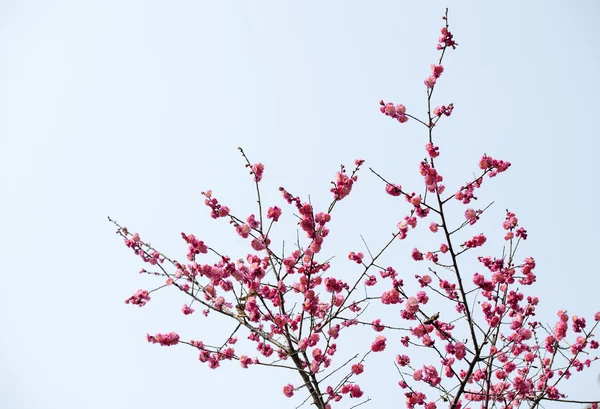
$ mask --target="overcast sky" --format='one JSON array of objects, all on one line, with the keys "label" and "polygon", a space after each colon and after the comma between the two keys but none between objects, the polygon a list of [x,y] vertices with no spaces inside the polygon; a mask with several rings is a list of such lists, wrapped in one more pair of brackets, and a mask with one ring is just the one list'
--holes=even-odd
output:
[{"label": "overcast sky", "polygon": [[[186,248],[179,235],[184,230],[239,259],[248,251],[226,222],[212,220],[199,192],[209,189],[242,217],[255,211],[253,185],[236,148],[242,145],[252,161],[265,163],[264,198],[268,205],[280,205],[290,218],[280,238],[295,239],[291,209],[283,204],[276,189],[282,185],[324,210],[330,199],[329,184],[340,165],[361,157],[379,173],[415,192],[422,188],[417,164],[424,157],[425,132],[414,122],[401,125],[379,113],[379,99],[405,104],[413,114],[423,117],[425,105],[424,79],[439,55],[435,48],[446,4],[439,1],[260,1],[0,1],[0,181],[2,189],[0,239],[2,266],[0,297],[0,407],[14,409],[241,407],[254,408],[296,407],[300,400],[286,400],[280,389],[286,383],[300,384],[296,374],[270,370],[242,370],[235,361],[213,371],[197,360],[197,352],[185,347],[167,348],[146,344],[145,333],[179,331],[184,339],[222,340],[217,336],[230,328],[224,324],[180,313],[185,300],[171,292],[159,292],[142,310],[122,302],[139,288],[151,288],[159,282],[136,274],[143,264],[124,246],[105,217],[110,215],[176,259],[184,259]],[[471,177],[483,152],[512,162],[514,167],[482,188],[479,206],[496,201],[482,223],[492,238],[481,254],[498,255],[504,209],[515,211],[530,234],[519,255],[536,257],[538,283],[528,291],[542,299],[538,318],[553,323],[558,308],[589,317],[599,309],[598,290],[598,148],[597,113],[600,64],[597,32],[600,4],[595,1],[463,1],[450,8],[450,25],[460,46],[448,55],[436,91],[435,104],[455,103],[455,113],[435,130],[442,153],[439,164],[452,190]],[[357,271],[345,256],[349,251],[365,251],[360,236],[376,249],[408,210],[384,194],[382,183],[364,169],[352,196],[335,209],[331,241],[322,254],[335,257],[333,269],[339,276]],[[390,334],[388,355],[376,358],[363,388],[374,401],[365,407],[396,407],[403,399],[391,361],[400,350],[397,338]],[[414,244],[409,240],[396,246],[387,260],[410,278],[425,267],[406,260]],[[598,399],[597,367],[567,389]],[[348,349],[365,350],[374,336],[370,333]],[[432,236],[420,231],[413,238],[433,246]]]}]

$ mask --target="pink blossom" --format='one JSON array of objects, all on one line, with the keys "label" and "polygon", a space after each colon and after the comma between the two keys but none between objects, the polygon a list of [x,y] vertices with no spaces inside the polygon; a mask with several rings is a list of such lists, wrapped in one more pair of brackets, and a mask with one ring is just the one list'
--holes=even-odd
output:
[{"label": "pink blossom", "polygon": [[384,330],[385,328],[384,326],[380,324],[381,320],[380,319],[376,319],[374,320],[373,320],[371,325],[376,332],[380,332]]},{"label": "pink blossom", "polygon": [[217,199],[212,197],[212,193],[209,189],[209,191],[200,193],[206,197],[205,201],[205,205],[211,208],[211,217],[215,219],[225,217],[229,215],[229,209],[227,206],[223,206],[219,204]]},{"label": "pink blossom", "polygon": [[143,307],[151,298],[148,291],[139,289],[134,295],[125,300],[126,305],[127,304],[138,305],[139,307]]},{"label": "pink blossom", "polygon": [[361,310],[362,308],[355,302],[354,302],[349,306],[349,310],[353,312],[357,312]]},{"label": "pink blossom", "polygon": [[421,197],[415,194],[413,194],[413,196],[409,198],[407,195],[407,201],[408,201],[415,207],[420,207],[421,203]]},{"label": "pink blossom", "polygon": [[201,254],[205,254],[208,252],[208,248],[203,241],[199,240],[193,235],[189,235],[189,236],[182,232],[181,235],[183,239],[189,244],[188,250],[189,250],[187,257],[189,261],[194,261],[196,255]]},{"label": "pink blossom", "polygon": [[348,257],[350,260],[354,260],[357,264],[362,264],[362,260],[364,257],[363,253],[361,252],[356,253],[352,252],[350,252],[348,256]]},{"label": "pink blossom", "polygon": [[347,284],[340,280],[331,277],[327,277],[324,281],[325,288],[327,292],[334,293],[338,293],[344,290],[349,288],[348,284]]},{"label": "pink blossom", "polygon": [[193,313],[195,311],[191,307],[186,304],[183,305],[182,311],[184,315],[189,315]]},{"label": "pink blossom", "polygon": [[423,260],[423,255],[418,249],[414,248],[412,251],[411,255],[412,257],[415,261],[419,261]]},{"label": "pink blossom", "polygon": [[439,259],[438,255],[431,252],[427,252],[425,256],[425,259],[431,261],[435,263],[437,263]]},{"label": "pink blossom", "polygon": [[267,212],[267,218],[272,219],[273,219],[274,222],[277,222],[282,213],[282,211],[279,207],[275,206],[274,207],[270,207]]},{"label": "pink blossom", "polygon": [[380,271],[380,274],[383,279],[390,277],[394,279],[397,275],[397,273],[392,267],[388,267],[384,270]]},{"label": "pink blossom", "polygon": [[434,108],[434,114],[438,117],[440,117],[444,115],[446,116],[450,116],[451,115],[454,108],[454,106],[452,103],[447,106],[444,105],[440,106]]},{"label": "pink blossom", "polygon": [[314,350],[313,348],[312,354],[315,361],[320,362],[323,360],[323,354],[321,349],[319,348],[315,348]]},{"label": "pink blossom", "polygon": [[410,358],[406,355],[397,355],[396,360],[397,364],[401,366],[406,366],[410,364]]},{"label": "pink blossom", "polygon": [[264,170],[264,166],[262,163],[258,163],[251,166],[252,169],[251,174],[253,174],[256,182],[260,182],[262,178]]},{"label": "pink blossom", "polygon": [[248,238],[251,231],[251,226],[245,223],[244,224],[235,226],[236,231],[243,239]]},{"label": "pink blossom", "polygon": [[567,323],[569,319],[569,317],[566,311],[564,310],[559,310],[557,313],[558,318],[559,316],[560,321]]},{"label": "pink blossom", "polygon": [[477,214],[475,210],[471,208],[470,208],[465,211],[465,218],[470,221],[471,220],[475,219],[477,216]]},{"label": "pink blossom", "polygon": [[340,326],[341,325],[337,324],[329,328],[328,332],[327,332],[330,337],[334,339],[337,339],[339,335]]},{"label": "pink blossom", "polygon": [[400,302],[399,292],[394,289],[383,293],[381,297],[381,300],[383,304],[396,304]]},{"label": "pink blossom", "polygon": [[427,275],[425,275],[422,277],[421,277],[417,275],[416,277],[421,287],[426,287],[430,285],[432,281],[432,280],[431,276]]},{"label": "pink blossom", "polygon": [[270,238],[266,237],[265,236],[266,242],[261,238],[262,239],[254,239],[252,240],[251,245],[254,250],[259,251],[266,249],[267,247],[270,243]]},{"label": "pink blossom", "polygon": [[157,343],[163,346],[172,346],[178,344],[180,338],[178,334],[174,332],[164,334],[157,334],[152,336],[148,333],[146,337],[148,342],[156,344]]},{"label": "pink blossom", "polygon": [[439,155],[439,147],[437,146],[435,146],[431,143],[427,143],[426,146],[426,150],[428,153],[429,157],[434,158],[438,157]]},{"label": "pink blossom", "polygon": [[338,307],[344,304],[345,298],[343,294],[337,293],[332,298],[332,304]]},{"label": "pink blossom", "polygon": [[435,343],[435,342],[429,334],[427,334],[422,337],[422,339],[423,345],[427,347],[432,347]]},{"label": "pink blossom", "polygon": [[500,173],[505,171],[511,166],[510,162],[506,162],[502,160],[496,160],[489,156],[485,155],[480,159],[479,165],[480,169],[484,170],[489,171],[489,177],[493,177]]},{"label": "pink blossom", "polygon": [[426,187],[429,192],[433,193],[437,191],[437,193],[443,193],[444,187],[439,183],[443,181],[443,177],[437,172],[436,168],[432,167],[428,161],[424,160],[419,165],[421,175],[423,176]]},{"label": "pink blossom", "polygon": [[336,180],[334,183],[333,181],[334,187],[329,190],[334,194],[334,200],[341,200],[348,196],[352,189],[353,184],[357,179],[356,175],[351,177],[345,174],[344,168],[342,168],[342,171],[336,173]]},{"label": "pink blossom", "polygon": [[465,344],[461,343],[462,342],[458,342],[454,345],[455,349],[455,353],[454,354],[458,360],[462,360],[465,357],[466,353],[466,348]]},{"label": "pink blossom", "polygon": [[562,321],[558,321],[554,327],[554,335],[558,341],[562,340],[562,339],[567,336],[567,330],[568,326],[566,322]]},{"label": "pink blossom", "polygon": [[437,65],[431,64],[431,68],[432,74],[435,78],[439,78],[443,72],[444,71],[444,67],[441,65]]},{"label": "pink blossom", "polygon": [[260,225],[259,221],[257,221],[254,214],[251,214],[247,219],[246,221],[250,227],[254,229],[258,229],[260,226]]},{"label": "pink blossom", "polygon": [[286,397],[292,397],[294,394],[294,387],[292,384],[288,384],[283,387],[283,392]]},{"label": "pink blossom", "polygon": [[572,327],[573,331],[577,333],[581,332],[586,326],[586,322],[585,318],[581,317],[574,316],[571,317],[573,322]]},{"label": "pink blossom", "polygon": [[387,337],[379,335],[381,336],[377,336],[375,340],[372,344],[371,349],[374,352],[380,352],[384,350],[386,346],[386,338]]},{"label": "pink blossom", "polygon": [[245,355],[241,355],[239,360],[242,367],[246,369],[251,364],[255,363],[253,359]]},{"label": "pink blossom", "polygon": [[406,223],[412,228],[416,228],[417,223],[417,219],[414,217],[410,217],[406,216],[405,219]]},{"label": "pink blossom", "polygon": [[419,306],[417,298],[413,297],[410,297],[406,302],[405,306],[405,310],[410,313],[413,314],[417,312],[419,310]]},{"label": "pink blossom", "polygon": [[452,47],[452,49],[455,49],[458,44],[454,41],[453,36],[453,34],[446,28],[448,27],[443,27],[441,30],[441,35],[439,38],[437,48],[439,51],[448,47]]},{"label": "pink blossom", "polygon": [[400,185],[388,184],[387,184],[385,190],[386,188],[386,193],[387,193],[392,196],[400,196],[402,193],[402,188]]},{"label": "pink blossom", "polygon": [[363,394],[363,392],[358,384],[353,384],[350,389],[350,396],[353,398],[360,398]]},{"label": "pink blossom", "polygon": [[204,343],[201,341],[191,340],[189,344],[199,349],[204,349]]},{"label": "pink blossom", "polygon": [[486,241],[487,240],[485,236],[482,234],[480,234],[475,236],[470,240],[466,241],[463,245],[467,248],[474,248],[482,246]]},{"label": "pink blossom", "polygon": [[436,83],[436,77],[432,75],[432,76],[427,77],[424,81],[424,84],[428,87],[426,88],[430,88],[430,89],[434,87]]},{"label": "pink blossom", "polygon": [[514,213],[510,212],[507,212],[505,220],[503,223],[503,228],[506,230],[510,230],[515,228],[518,224],[518,220]]},{"label": "pink blossom", "polygon": [[320,212],[315,215],[315,222],[322,226],[323,226],[331,220],[331,215],[328,213]]},{"label": "pink blossom", "polygon": [[373,286],[377,283],[377,279],[376,279],[375,275],[369,275],[365,280],[365,285],[368,286]]}]

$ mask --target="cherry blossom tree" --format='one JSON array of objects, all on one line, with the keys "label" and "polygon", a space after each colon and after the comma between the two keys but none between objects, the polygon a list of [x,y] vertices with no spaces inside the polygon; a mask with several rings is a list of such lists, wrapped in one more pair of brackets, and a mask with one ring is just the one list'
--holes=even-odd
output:
[{"label": "cherry blossom tree", "polygon": [[[454,104],[435,105],[432,98],[444,71],[444,57],[458,46],[449,28],[447,9],[437,44],[438,56],[425,80],[427,109],[423,116],[409,110],[402,104],[380,101],[381,113],[401,123],[414,120],[423,127],[426,158],[417,163],[424,183],[420,195],[371,170],[387,194],[407,203],[408,213],[394,226],[390,239],[377,251],[355,249],[346,256],[355,266],[353,278],[338,273],[341,264],[321,255],[335,208],[349,196],[366,161],[357,158],[351,171],[342,165],[331,186],[332,201],[327,209],[315,209],[311,203],[280,186],[284,204],[268,206],[261,197],[264,164],[251,162],[244,151],[239,148],[256,189],[257,212],[248,216],[236,215],[209,190],[201,193],[213,219],[227,220],[236,234],[247,240],[250,251],[241,258],[215,248],[191,233],[180,233],[189,250],[185,262],[173,260],[112,219],[126,246],[151,266],[140,271],[157,277],[159,286],[151,290],[139,290],[124,302],[143,308],[158,290],[177,290],[186,300],[181,313],[191,316],[197,309],[208,319],[215,313],[231,321],[231,336],[221,340],[183,340],[177,332],[147,334],[147,342],[168,346],[184,344],[196,350],[201,362],[216,370],[226,361],[237,361],[244,370],[258,365],[296,372],[298,382],[279,386],[288,398],[299,392],[319,409],[331,408],[346,402],[352,407],[371,400],[361,386],[361,379],[369,375],[368,356],[391,350],[395,357],[399,385],[407,407],[492,408],[538,407],[548,401],[583,403],[597,408],[598,404],[568,397],[560,389],[573,373],[583,371],[597,360],[594,333],[600,319],[600,311],[587,320],[559,309],[555,325],[547,325],[535,319],[540,299],[525,292],[536,283],[535,259],[516,255],[528,235],[515,214],[507,210],[504,220],[498,220],[498,232],[505,244],[497,256],[482,255],[481,250],[489,235],[471,232],[489,207],[475,207],[477,189],[510,168],[511,163],[484,154],[474,165],[479,173],[459,187],[447,188],[437,162],[441,154],[433,133],[453,112]],[[382,255],[423,224],[432,236],[428,248],[413,248],[410,256],[422,266],[422,273],[407,277],[398,272],[403,267],[381,264]],[[338,345],[352,340],[346,337],[352,327],[373,333],[371,345],[345,361],[338,358]],[[270,241],[285,212],[293,213],[301,234],[290,249]],[[467,273],[464,260],[470,258],[480,265],[479,272]],[[461,205],[460,218],[448,210],[451,205]]]}]

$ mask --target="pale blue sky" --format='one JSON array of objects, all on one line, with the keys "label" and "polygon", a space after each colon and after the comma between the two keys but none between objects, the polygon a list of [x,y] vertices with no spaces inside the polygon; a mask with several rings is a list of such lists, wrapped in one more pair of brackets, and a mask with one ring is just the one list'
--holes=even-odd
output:
[{"label": "pale blue sky", "polygon": [[[143,266],[119,241],[105,216],[110,215],[176,258],[183,259],[186,251],[179,232],[192,233],[239,258],[247,252],[226,224],[210,219],[199,192],[212,188],[219,199],[246,215],[253,211],[253,187],[235,147],[242,145],[252,160],[265,163],[264,199],[282,206],[276,188],[281,184],[323,208],[330,198],[329,183],[341,162],[350,165],[358,156],[389,178],[415,191],[422,186],[417,164],[424,154],[424,131],[414,123],[400,125],[378,112],[379,99],[402,103],[421,116],[425,101],[424,79],[438,56],[435,47],[446,2],[274,1],[6,1],[0,1],[0,181],[2,189],[0,323],[0,407],[13,409],[146,408],[210,406],[261,408],[293,407],[300,402],[284,398],[280,388],[285,382],[299,383],[294,374],[263,370],[243,371],[234,363],[213,372],[200,362],[190,348],[163,348],[145,343],[144,334],[177,330],[188,338],[212,338],[200,315],[185,317],[179,311],[184,301],[174,294],[160,293],[142,310],[123,304],[123,300],[140,288],[151,288],[153,281],[135,274]],[[521,255],[537,258],[538,283],[532,289],[542,300],[539,318],[553,322],[556,309],[588,315],[598,310],[598,188],[596,111],[600,65],[597,29],[600,7],[597,1],[463,1],[450,6],[450,24],[460,47],[449,54],[436,93],[436,104],[455,102],[455,113],[437,129],[447,184],[455,187],[471,176],[482,152],[513,162],[511,170],[482,189],[480,207],[495,199],[496,203],[481,226],[493,226],[498,236],[505,207],[515,211],[531,234]],[[363,170],[353,198],[335,210],[329,255],[337,255],[335,268],[351,271],[352,265],[343,255],[361,249],[360,233],[376,248],[407,210],[383,194],[381,182]],[[398,351],[374,361],[391,374],[388,380],[370,379],[363,388],[373,400],[369,407],[397,407],[402,397],[390,362]],[[599,396],[596,369],[569,389]],[[409,252],[414,241],[397,245],[388,262]],[[498,255],[493,240],[481,252]],[[409,265],[411,276],[423,266]],[[281,236],[294,239],[293,228]],[[217,322],[217,333],[228,329]]]}]

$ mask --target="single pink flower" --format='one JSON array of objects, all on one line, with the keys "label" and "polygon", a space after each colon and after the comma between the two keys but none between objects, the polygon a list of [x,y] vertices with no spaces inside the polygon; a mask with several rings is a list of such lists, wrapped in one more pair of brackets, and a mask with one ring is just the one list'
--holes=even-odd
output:
[{"label": "single pink flower", "polygon": [[277,222],[282,213],[282,211],[279,207],[275,206],[269,208],[267,214],[267,218],[272,219],[273,219],[274,222]]},{"label": "single pink flower", "polygon": [[381,320],[379,319],[374,319],[376,320],[372,321],[372,325],[373,329],[377,332],[380,332],[384,330],[385,328],[384,326],[380,324]]},{"label": "single pink flower", "polygon": [[416,313],[419,309],[419,304],[417,298],[413,297],[410,297],[406,302],[405,306],[405,310],[410,313],[412,314]]},{"label": "single pink flower", "polygon": [[441,65],[437,65],[431,64],[431,68],[432,74],[435,78],[439,78],[443,72],[444,71],[444,67]]},{"label": "single pink flower", "polygon": [[402,192],[401,189],[403,188],[399,185],[389,184],[387,184],[385,190],[386,188],[386,193],[387,193],[392,196],[400,196]]},{"label": "single pink flower", "polygon": [[252,169],[251,174],[253,174],[256,182],[260,182],[262,178],[264,170],[264,166],[262,163],[258,163],[251,166]]},{"label": "single pink flower", "polygon": [[415,261],[419,261],[423,260],[423,255],[418,249],[414,248],[412,251],[411,255],[412,257]]},{"label": "single pink flower", "polygon": [[372,344],[371,349],[374,352],[380,352],[384,350],[386,346],[386,338],[387,337],[379,335],[381,336],[377,336],[375,340]]},{"label": "single pink flower", "polygon": [[189,315],[193,313],[195,311],[191,307],[186,304],[183,305],[182,311],[184,315]]},{"label": "single pink flower", "polygon": [[292,397],[294,394],[294,387],[292,384],[288,384],[283,387],[283,392],[286,397]]},{"label": "single pink flower", "polygon": [[428,76],[424,81],[424,84],[430,89],[434,87],[436,83],[436,77],[432,76]]}]

